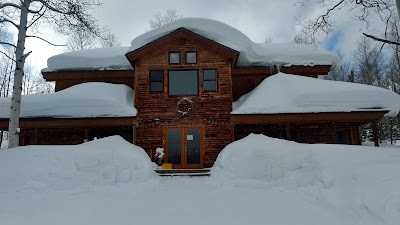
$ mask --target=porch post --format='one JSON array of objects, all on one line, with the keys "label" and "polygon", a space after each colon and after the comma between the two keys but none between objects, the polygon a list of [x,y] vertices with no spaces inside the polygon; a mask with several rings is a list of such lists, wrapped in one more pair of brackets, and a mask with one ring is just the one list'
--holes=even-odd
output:
[{"label": "porch post", "polygon": [[291,136],[290,127],[290,123],[286,123],[286,139],[290,141],[291,141]]},{"label": "porch post", "polygon": [[136,130],[137,124],[134,124],[132,127],[132,140],[133,144],[137,145],[136,144]]},{"label": "porch post", "polygon": [[376,147],[380,147],[379,146],[378,130],[377,121],[375,120],[376,121],[372,121],[372,125],[374,140],[374,144]]},{"label": "porch post", "polygon": [[332,136],[331,134],[332,141],[331,139],[332,144],[337,144],[336,135],[336,123],[334,122],[332,122]]},{"label": "porch post", "polygon": [[38,128],[35,128],[34,137],[34,144],[37,145],[38,143]]}]

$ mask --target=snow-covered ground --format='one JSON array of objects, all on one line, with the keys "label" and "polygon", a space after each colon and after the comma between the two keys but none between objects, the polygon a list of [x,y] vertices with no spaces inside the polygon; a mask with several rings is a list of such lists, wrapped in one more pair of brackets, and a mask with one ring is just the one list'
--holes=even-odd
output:
[{"label": "snow-covered ground", "polygon": [[328,145],[318,144],[314,145],[302,144],[269,138],[261,135],[251,135],[226,147],[219,156],[212,172],[212,176],[207,178],[160,178],[152,172],[153,165],[141,148],[131,145],[119,137],[111,137],[75,146],[32,146],[0,151],[0,224],[58,225],[103,224],[236,224],[278,224],[282,225],[339,224],[388,224],[393,225],[400,224],[400,153],[399,149],[358,146]]}]

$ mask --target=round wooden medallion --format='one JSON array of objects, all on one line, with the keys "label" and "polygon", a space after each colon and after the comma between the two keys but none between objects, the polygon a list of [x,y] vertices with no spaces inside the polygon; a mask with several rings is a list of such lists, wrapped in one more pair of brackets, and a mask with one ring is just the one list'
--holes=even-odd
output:
[{"label": "round wooden medallion", "polygon": [[190,99],[186,98],[182,98],[182,99],[178,101],[177,106],[177,111],[180,115],[184,116],[188,116],[193,110],[193,103]]}]

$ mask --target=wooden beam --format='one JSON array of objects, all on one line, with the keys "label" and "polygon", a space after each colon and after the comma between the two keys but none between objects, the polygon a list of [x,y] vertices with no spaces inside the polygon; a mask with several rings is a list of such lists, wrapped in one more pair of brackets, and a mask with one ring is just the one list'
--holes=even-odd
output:
[{"label": "wooden beam", "polygon": [[378,130],[377,122],[375,119],[372,123],[373,132],[374,140],[374,145],[377,147],[379,147],[379,143]]},{"label": "wooden beam", "polygon": [[292,141],[291,140],[291,136],[290,127],[290,123],[286,123],[286,140]]},{"label": "wooden beam", "polygon": [[[128,126],[132,126],[136,120],[135,117],[122,117],[120,118],[44,118],[32,119],[22,118],[20,121],[20,128],[23,129],[46,128],[55,128],[66,127],[64,128],[73,127],[107,127]],[[8,119],[0,119],[0,129],[8,129]]]},{"label": "wooden beam", "polygon": [[46,81],[57,81],[61,80],[80,79],[87,79],[103,77],[118,78],[134,78],[135,74],[134,70],[98,70],[94,71],[86,70],[83,70],[79,71],[60,71],[46,72],[42,72],[42,74]]},{"label": "wooden beam", "polygon": [[374,120],[378,120],[382,118],[387,111],[363,111],[359,112],[337,112],[315,113],[297,113],[275,114],[253,114],[231,115],[231,122],[234,124],[271,124],[286,123],[319,122],[333,122],[331,121],[342,122],[367,123]]}]

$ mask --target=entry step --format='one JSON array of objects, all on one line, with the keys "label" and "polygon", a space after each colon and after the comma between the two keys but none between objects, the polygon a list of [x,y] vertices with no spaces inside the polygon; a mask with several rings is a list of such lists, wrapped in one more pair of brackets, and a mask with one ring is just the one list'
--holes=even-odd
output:
[{"label": "entry step", "polygon": [[204,176],[210,176],[210,169],[174,169],[170,170],[154,170],[161,176],[187,176],[191,177]]}]

